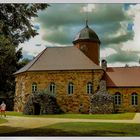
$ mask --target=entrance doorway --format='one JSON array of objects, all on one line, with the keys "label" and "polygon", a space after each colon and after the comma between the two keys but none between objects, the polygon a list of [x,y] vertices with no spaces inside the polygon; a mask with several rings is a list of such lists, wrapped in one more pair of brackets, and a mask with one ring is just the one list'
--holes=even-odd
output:
[{"label": "entrance doorway", "polygon": [[34,115],[40,115],[40,107],[39,103],[34,103]]}]

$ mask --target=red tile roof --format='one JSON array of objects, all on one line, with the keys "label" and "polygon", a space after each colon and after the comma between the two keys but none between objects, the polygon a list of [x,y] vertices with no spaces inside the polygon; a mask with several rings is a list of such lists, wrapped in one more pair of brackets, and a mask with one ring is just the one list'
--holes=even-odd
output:
[{"label": "red tile roof", "polygon": [[115,68],[111,67],[109,69],[108,67],[106,73],[105,78],[107,82],[107,87],[140,87],[140,67],[113,67]]},{"label": "red tile roof", "polygon": [[27,71],[39,71],[56,70],[81,70],[98,69],[102,69],[102,68],[94,63],[82,52],[77,48],[75,47],[49,47],[44,50],[28,64],[15,73],[16,74],[18,74]]}]

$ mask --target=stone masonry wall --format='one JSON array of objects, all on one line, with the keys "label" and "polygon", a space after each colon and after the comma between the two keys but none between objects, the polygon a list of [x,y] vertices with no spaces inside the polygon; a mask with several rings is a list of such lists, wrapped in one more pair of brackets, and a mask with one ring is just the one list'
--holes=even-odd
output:
[{"label": "stone masonry wall", "polygon": [[[86,93],[86,86],[88,82],[93,82],[94,91],[96,91],[98,89],[99,83],[102,77],[103,73],[103,71],[102,70],[98,70],[92,71],[93,70],[90,70],[86,71],[58,71],[38,72],[29,72],[23,73],[16,75],[16,88],[15,101],[14,110],[22,112],[25,104],[28,98],[29,94],[33,93],[32,92],[32,84],[33,82],[37,83],[38,87],[38,90],[42,90],[48,87],[51,82],[54,82],[56,85],[56,96],[57,102],[62,110],[65,112],[74,113],[79,113],[80,106],[82,105],[82,112],[84,113],[88,113],[89,110],[90,100],[88,93]],[[68,95],[67,87],[69,82],[73,82],[74,86],[74,92],[72,95]]]},{"label": "stone masonry wall", "polygon": [[[112,95],[113,95],[117,92],[120,92],[121,94],[121,105],[119,105],[117,106],[116,104],[115,109],[116,109],[121,112],[140,112],[140,88],[129,88],[131,87],[127,88],[123,88],[123,87],[121,88],[108,88],[108,92]],[[135,92],[138,94],[138,105],[132,105],[131,102],[131,95],[134,91]]]}]

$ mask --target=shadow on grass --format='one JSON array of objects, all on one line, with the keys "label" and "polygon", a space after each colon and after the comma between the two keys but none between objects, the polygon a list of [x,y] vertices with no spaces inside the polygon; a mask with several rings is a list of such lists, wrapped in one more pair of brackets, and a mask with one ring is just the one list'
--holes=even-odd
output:
[{"label": "shadow on grass", "polygon": [[17,130],[21,128],[19,128],[5,127],[4,125],[4,129],[6,130],[15,129],[18,131],[14,132],[7,133],[3,132],[5,133],[0,133],[0,136],[128,136],[128,134],[124,132],[118,132],[107,130],[93,130],[89,132],[85,132],[73,131],[66,131],[59,129],[45,128],[47,127],[43,128],[45,127],[33,129],[23,130]]}]

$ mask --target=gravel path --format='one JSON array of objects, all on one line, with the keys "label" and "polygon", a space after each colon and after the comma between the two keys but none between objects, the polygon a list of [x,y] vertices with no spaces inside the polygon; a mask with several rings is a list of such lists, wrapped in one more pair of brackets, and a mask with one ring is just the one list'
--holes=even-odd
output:
[{"label": "gravel path", "polygon": [[57,123],[66,122],[105,122],[122,123],[140,123],[140,113],[136,113],[136,114],[133,120],[109,120],[93,119],[74,119],[58,118],[38,118],[24,117],[8,116],[5,118],[9,121],[8,122],[1,124],[0,125],[0,133],[9,132],[15,132],[15,131],[28,129],[37,128],[50,125]]}]

